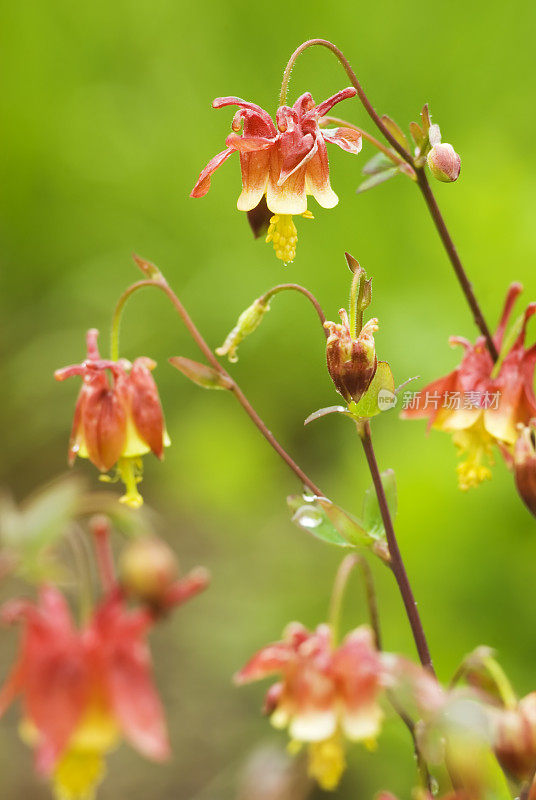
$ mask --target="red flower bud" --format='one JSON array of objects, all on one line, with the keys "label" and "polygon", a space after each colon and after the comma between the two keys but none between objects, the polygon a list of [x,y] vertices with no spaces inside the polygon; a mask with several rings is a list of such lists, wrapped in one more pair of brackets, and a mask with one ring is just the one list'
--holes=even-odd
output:
[{"label": "red flower bud", "polygon": [[326,321],[325,326],[329,331],[329,336],[327,340],[326,353],[328,370],[337,390],[348,403],[352,401],[357,403],[368,388],[376,372],[377,363],[373,333],[378,329],[377,319],[373,318],[366,323],[357,337],[353,338],[350,329],[347,312],[342,308],[339,313],[341,318],[341,324]]},{"label": "red flower bud", "polygon": [[144,602],[160,605],[180,573],[178,561],[174,553],[166,543],[155,537],[140,537],[131,542],[122,553],[120,564],[120,573],[121,585],[126,593]]},{"label": "red flower bud", "polygon": [[522,427],[520,434],[515,444],[513,460],[514,460],[514,472],[516,485],[519,493],[523,501],[532,514],[536,517],[536,421],[532,420],[528,426]]},{"label": "red flower bud", "polygon": [[502,709],[493,712],[492,717],[494,724],[494,749],[501,766],[512,775],[521,780],[528,778],[533,772],[536,761],[536,693],[533,692],[522,699],[514,709]]}]

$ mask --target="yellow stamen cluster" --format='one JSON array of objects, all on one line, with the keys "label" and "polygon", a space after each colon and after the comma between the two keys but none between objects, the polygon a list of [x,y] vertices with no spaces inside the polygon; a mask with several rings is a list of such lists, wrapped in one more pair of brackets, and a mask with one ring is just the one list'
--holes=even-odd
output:
[{"label": "yellow stamen cluster", "polygon": [[490,465],[494,465],[493,452],[494,439],[485,429],[482,417],[477,420],[470,428],[454,432],[453,441],[458,450],[458,454],[467,456],[457,467],[458,483],[460,490],[466,491],[477,486],[485,480],[491,479],[492,473],[485,461]]},{"label": "yellow stamen cluster", "polygon": [[[267,244],[272,242],[276,256],[286,264],[290,263],[294,260],[296,253],[296,246],[298,237],[296,227],[294,223],[292,215],[284,214],[274,214],[270,219],[270,223],[266,239]],[[314,219],[313,215],[309,211],[305,211],[301,216],[307,219]]]},{"label": "yellow stamen cluster", "polygon": [[266,240],[267,243],[272,242],[277,258],[281,260],[286,264],[292,262],[296,256],[297,232],[292,215],[282,215],[276,214],[271,217]]},{"label": "yellow stamen cluster", "polygon": [[339,783],[346,766],[345,756],[340,734],[336,733],[330,738],[323,741],[310,743],[308,750],[309,755],[308,770],[309,776],[315,780],[322,789],[329,791],[336,789]]},{"label": "yellow stamen cluster", "polygon": [[125,486],[126,490],[125,494],[120,497],[119,501],[134,509],[140,508],[143,504],[143,498],[138,490],[138,484],[142,481],[143,471],[143,465],[142,458],[137,456],[127,456],[119,459],[115,468],[114,474],[110,475],[106,474],[101,474],[99,478],[102,482],[110,483],[114,483],[121,480]]}]

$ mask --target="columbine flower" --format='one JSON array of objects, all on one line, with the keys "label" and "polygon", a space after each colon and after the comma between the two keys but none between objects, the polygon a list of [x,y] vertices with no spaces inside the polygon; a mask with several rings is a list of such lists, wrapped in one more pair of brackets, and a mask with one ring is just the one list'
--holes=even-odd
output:
[{"label": "columbine flower", "polygon": [[353,402],[357,403],[369,387],[377,369],[377,360],[375,350],[374,334],[378,329],[378,321],[375,317],[367,322],[356,337],[352,337],[347,313],[344,309],[340,309],[341,324],[326,321],[325,326],[329,333],[326,345],[326,353],[328,370],[337,390],[348,403]]},{"label": "columbine flower", "polygon": [[450,344],[464,347],[465,353],[460,366],[448,375],[433,382],[416,395],[401,416],[405,418],[428,417],[429,426],[452,433],[454,443],[465,459],[457,468],[460,489],[467,490],[492,476],[488,464],[493,464],[493,445],[497,444],[508,463],[518,434],[517,425],[528,423],[536,414],[536,400],[533,387],[534,371],[536,360],[536,346],[526,349],[524,345],[527,322],[536,310],[536,304],[532,303],[526,309],[519,332],[512,344],[504,347],[505,331],[516,298],[522,290],[521,284],[513,283],[509,289],[501,318],[494,337],[495,346],[500,353],[499,363],[495,366],[482,336],[473,344],[461,337],[451,337]]},{"label": "columbine flower", "polygon": [[335,789],[345,768],[343,735],[354,741],[373,742],[379,731],[382,718],[378,697],[383,685],[384,673],[382,657],[374,647],[372,632],[365,625],[348,634],[340,646],[334,646],[329,625],[321,625],[312,633],[298,623],[293,623],[287,627],[282,641],[269,645],[258,652],[236,676],[236,683],[241,684],[276,674],[281,674],[281,680],[268,691],[265,707],[275,728],[289,728],[292,750],[298,749],[302,743],[307,743],[309,752],[309,772],[324,789]]},{"label": "columbine flower", "polygon": [[[287,264],[295,258],[297,235],[293,214],[313,218],[307,208],[307,195],[311,193],[323,208],[333,208],[339,200],[330,185],[326,142],[331,142],[347,152],[357,154],[361,149],[361,135],[350,128],[320,129],[319,120],[329,112],[334,105],[357,94],[355,88],[348,88],[316,106],[310,93],[303,94],[292,107],[282,106],[277,109],[275,125],[268,113],[257,105],[235,97],[215,98],[213,108],[235,105],[240,106],[232,121],[233,132],[227,137],[226,148],[212,159],[201,173],[191,193],[191,197],[202,197],[208,192],[212,173],[235,151],[239,151],[243,189],[236,205],[240,211],[252,212],[259,207],[265,195],[268,209],[272,213],[266,241],[272,242],[277,257]],[[255,228],[263,228],[256,223]]]},{"label": "columbine flower", "polygon": [[150,372],[156,365],[151,359],[142,357],[135,360],[133,364],[124,359],[113,361],[101,359],[97,345],[98,330],[90,329],[87,335],[87,359],[79,365],[69,366],[56,371],[55,378],[60,381],[73,376],[83,376],[83,385],[77,400],[69,446],[69,461],[71,465],[77,456],[90,459],[101,472],[107,472],[116,466],[118,475],[125,485],[126,493],[120,500],[136,509],[144,502],[136,487],[142,476],[142,456],[151,451],[159,458],[163,458],[163,448],[169,444],[157,389]]},{"label": "columbine flower", "polygon": [[[22,600],[9,602],[2,610],[3,622],[23,622],[24,633],[18,659],[7,681],[0,691],[0,715],[19,694],[23,701],[23,718],[20,728],[22,738],[35,749],[37,770],[52,779],[58,800],[89,800],[104,774],[104,757],[125,737],[142,755],[160,762],[169,756],[169,744],[162,706],[153,683],[150,652],[145,639],[154,617],[145,609],[127,610],[118,593],[105,600],[81,630],[74,627],[67,604],[62,594],[54,587],[43,587],[37,604]],[[187,577],[176,585],[183,587],[180,603],[207,585]],[[173,601],[176,605],[180,593],[176,591]]]}]

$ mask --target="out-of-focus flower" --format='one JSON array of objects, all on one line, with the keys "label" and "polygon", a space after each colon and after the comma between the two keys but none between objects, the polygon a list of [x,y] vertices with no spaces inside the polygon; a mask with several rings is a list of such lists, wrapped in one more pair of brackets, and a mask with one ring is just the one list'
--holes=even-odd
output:
[{"label": "out-of-focus flower", "polygon": [[236,676],[236,683],[241,684],[277,674],[281,675],[281,680],[270,688],[266,696],[265,709],[275,727],[288,729],[291,740],[291,749],[297,751],[303,742],[308,745],[309,773],[324,789],[335,789],[345,768],[343,737],[356,741],[373,742],[378,734],[383,714],[378,702],[380,693],[386,681],[386,672],[381,655],[374,646],[373,635],[368,627],[363,626],[348,634],[340,646],[334,646],[330,626],[321,624],[314,632],[310,632],[299,623],[293,623],[286,628],[282,641],[269,645],[258,652]]},{"label": "out-of-focus flower", "polygon": [[536,401],[533,385],[536,360],[536,346],[525,348],[525,337],[527,322],[536,310],[536,303],[529,304],[522,319],[519,331],[513,341],[505,336],[505,330],[516,298],[522,290],[521,284],[515,283],[509,288],[501,318],[494,337],[495,346],[500,353],[499,362],[495,366],[482,336],[473,344],[461,337],[451,337],[450,344],[463,346],[465,352],[461,364],[454,371],[430,384],[414,396],[402,414],[404,418],[428,418],[429,426],[451,433],[458,452],[466,458],[457,467],[460,489],[466,490],[491,477],[489,466],[493,464],[493,444],[498,446],[506,460],[510,464],[519,424],[527,424],[536,414]]},{"label": "out-of-focus flower", "polygon": [[374,334],[378,329],[378,320],[374,318],[368,321],[354,338],[351,332],[347,313],[345,309],[340,309],[341,324],[326,321],[325,326],[329,332],[326,347],[326,353],[328,370],[337,390],[348,403],[353,402],[357,403],[368,389],[377,369],[377,360],[375,351]]},{"label": "out-of-focus flower", "polygon": [[[212,159],[201,173],[191,193],[191,197],[202,197],[208,192],[212,173],[234,152],[239,152],[242,176],[242,190],[236,206],[242,211],[251,212],[262,206],[264,196],[271,215],[266,242],[272,242],[277,257],[286,263],[293,261],[296,249],[297,232],[293,219],[293,214],[313,218],[307,208],[307,195],[311,193],[323,208],[333,208],[339,200],[330,185],[326,141],[335,144],[347,152],[357,154],[361,149],[361,135],[350,128],[320,129],[318,121],[338,103],[357,94],[355,88],[347,88],[316,106],[310,93],[303,94],[292,107],[282,106],[277,109],[275,125],[269,114],[257,105],[235,97],[215,98],[213,108],[235,105],[239,107],[232,121],[233,132],[227,137],[226,148]],[[254,231],[263,229],[262,219],[254,222]]]},{"label": "out-of-focus flower", "polygon": [[536,692],[532,692],[520,700],[515,707],[511,708],[490,707],[489,712],[492,722],[494,747],[495,753],[500,763],[511,775],[520,780],[525,780],[532,776],[536,762]]},{"label": "out-of-focus flower", "polygon": [[120,565],[120,580],[123,590],[130,596],[144,602],[159,604],[166,596],[169,590],[176,580],[179,573],[179,566],[177,558],[171,548],[162,540],[154,536],[145,536],[136,538],[125,547],[121,554]]},{"label": "out-of-focus flower", "polygon": [[142,456],[151,451],[159,458],[163,457],[164,446],[169,444],[157,388],[150,371],[157,365],[151,359],[143,357],[135,360],[133,364],[124,359],[113,361],[101,359],[97,344],[98,330],[90,329],[87,335],[87,357],[81,364],[66,367],[55,371],[55,378],[61,381],[73,376],[82,376],[83,382],[76,406],[69,446],[69,461],[71,465],[77,456],[90,459],[101,472],[109,472],[115,465],[118,477],[125,483],[126,492],[121,501],[137,509],[144,501],[136,488],[142,477]]},{"label": "out-of-focus flower", "polygon": [[[145,609],[128,610],[117,592],[105,600],[81,630],[75,629],[65,598],[56,588],[42,587],[37,604],[23,600],[8,602],[0,612],[4,623],[23,623],[24,631],[18,659],[0,693],[0,715],[19,694],[23,701],[23,716],[20,728],[22,738],[35,749],[37,770],[52,780],[58,800],[86,800],[93,797],[93,790],[103,777],[105,755],[117,747],[123,737],[148,758],[158,761],[168,758],[169,745],[162,705],[153,683],[151,660],[146,638],[153,621],[151,613]],[[200,590],[198,586],[188,593],[188,597]]]},{"label": "out-of-focus flower", "polygon": [[513,457],[515,481],[519,493],[525,504],[532,514],[536,516],[536,437],[535,433],[536,425],[536,420],[531,420],[528,425],[521,427],[518,438],[515,444]]}]

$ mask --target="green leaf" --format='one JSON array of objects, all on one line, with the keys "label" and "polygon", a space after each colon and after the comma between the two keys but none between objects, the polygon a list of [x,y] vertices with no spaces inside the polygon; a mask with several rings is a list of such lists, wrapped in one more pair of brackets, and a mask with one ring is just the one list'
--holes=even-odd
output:
[{"label": "green leaf", "polygon": [[287,498],[287,502],[292,515],[291,520],[295,525],[311,534],[315,537],[327,543],[341,547],[350,547],[351,545],[337,530],[331,522],[321,505],[317,502],[317,498],[311,501],[305,501],[303,496],[299,495],[292,495]]},{"label": "green leaf", "polygon": [[387,115],[382,115],[381,119],[383,123],[397,142],[404,148],[409,151],[409,145],[406,137],[404,133],[395,121]]},{"label": "green leaf", "polygon": [[392,178],[400,172],[397,166],[392,166],[392,167],[374,175],[362,182],[357,188],[356,193],[360,194],[373,188]]},{"label": "green leaf", "polygon": [[[375,539],[381,539],[385,538],[385,530],[375,489],[373,485],[366,490],[363,505],[363,524],[369,536]],[[381,473],[382,483],[386,497],[389,510],[392,518],[396,517],[397,509],[397,490],[395,473],[391,468]]]},{"label": "green leaf", "polygon": [[170,357],[169,362],[183,374],[192,381],[203,388],[212,389],[224,389],[229,390],[233,385],[231,380],[213,368],[206,365],[184,357]]},{"label": "green leaf", "polygon": [[393,161],[382,152],[378,152],[362,167],[362,174],[369,176],[385,172],[387,170],[393,168]]},{"label": "green leaf", "polygon": [[287,502],[292,514],[292,521],[299,527],[324,542],[340,547],[348,547],[365,548],[370,550],[387,564],[390,560],[388,549],[384,536],[377,526],[372,526],[369,532],[363,522],[347,512],[324,497],[312,497],[308,494],[288,496]]},{"label": "green leaf", "polygon": [[322,408],[316,411],[311,413],[304,421],[304,425],[307,425],[312,422],[323,417],[335,413],[339,413],[350,417],[347,407],[338,405],[339,406],[334,406]]},{"label": "green leaf", "polygon": [[369,387],[357,404],[353,403],[349,404],[349,410],[354,417],[366,418],[370,418],[396,405],[396,398],[394,380],[389,364],[384,361],[379,361],[375,375]]},{"label": "green leaf", "polygon": [[415,122],[411,122],[409,125],[410,132],[415,143],[418,148],[421,149],[425,139],[425,134],[419,124]]},{"label": "green leaf", "polygon": [[83,489],[83,483],[74,477],[70,477],[50,485],[28,499],[19,509],[7,494],[0,499],[0,541],[2,548],[1,559],[9,565],[9,570],[32,582],[39,582],[60,577],[59,567],[54,562],[52,556],[53,549],[68,530],[71,520],[75,516]]}]

